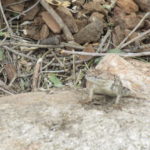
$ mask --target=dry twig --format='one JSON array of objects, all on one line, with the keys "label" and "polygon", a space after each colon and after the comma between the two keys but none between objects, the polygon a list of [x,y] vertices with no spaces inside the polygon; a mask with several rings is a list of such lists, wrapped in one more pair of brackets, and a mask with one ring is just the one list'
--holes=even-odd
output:
[{"label": "dry twig", "polygon": [[38,59],[38,60],[35,66],[33,76],[32,87],[32,91],[36,91],[37,87],[38,89],[39,78],[40,72],[42,65],[42,58]]},{"label": "dry twig", "polygon": [[106,34],[102,40],[97,50],[97,52],[103,52],[103,50],[102,47],[103,49],[105,42],[106,44],[106,41],[111,34],[111,30],[108,30]]},{"label": "dry twig", "polygon": [[[128,40],[129,37],[139,28],[140,25],[144,22],[145,19],[150,15],[150,12],[148,12],[144,15],[144,17],[140,20],[140,22],[135,26],[135,28],[128,34],[127,37],[117,46],[118,49],[122,49],[124,44],[125,45],[126,43],[125,42]],[[129,42],[130,42],[130,41]],[[125,43],[125,44],[124,43]]]},{"label": "dry twig", "polygon": [[73,38],[72,34],[69,29],[58,14],[55,12],[53,8],[49,5],[48,4],[45,0],[41,0],[40,2],[43,7],[49,12],[47,13],[51,13],[50,14],[54,19],[55,17],[56,22],[59,24],[63,31],[67,40],[70,41],[71,41],[75,38]]},{"label": "dry twig", "polygon": [[[83,55],[96,57],[99,56],[105,56],[111,54],[109,53],[97,53],[83,52],[72,51],[62,50],[61,52],[63,53],[75,55]],[[136,57],[145,56],[149,56],[150,54],[150,52],[143,52],[139,53],[115,53],[123,57]]]},{"label": "dry twig", "polygon": [[15,51],[17,50],[12,50],[14,49],[7,47],[9,46],[4,46],[5,49],[17,55],[24,57],[33,61],[37,61],[37,59],[33,57],[25,55],[25,54]]},{"label": "dry twig", "polygon": [[0,46],[10,45],[17,46],[23,46],[30,47],[45,48],[61,48],[68,47],[81,50],[84,49],[84,46],[80,46],[68,43],[63,42],[59,45],[41,45],[37,44],[25,43],[21,42],[23,43],[19,42],[10,42],[6,41],[2,43],[0,43]]},{"label": "dry twig", "polygon": [[9,24],[4,13],[4,11],[2,5],[1,0],[0,1],[0,10],[1,12],[7,27],[9,33],[12,34],[13,34],[13,32],[9,25]]},{"label": "dry twig", "polygon": [[0,87],[0,91],[2,91],[7,94],[11,95],[15,95],[9,91],[5,89]]},{"label": "dry twig", "polygon": [[123,48],[137,40],[143,38],[145,35],[150,34],[150,29],[142,33],[136,37],[127,42],[120,47]]}]

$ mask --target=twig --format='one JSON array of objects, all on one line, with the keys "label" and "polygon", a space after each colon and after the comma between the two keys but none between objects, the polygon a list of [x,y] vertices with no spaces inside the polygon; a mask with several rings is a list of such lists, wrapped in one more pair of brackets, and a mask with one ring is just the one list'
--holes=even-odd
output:
[{"label": "twig", "polygon": [[[109,53],[97,53],[83,52],[77,52],[73,51],[75,52],[71,51],[63,50],[60,52],[64,53],[76,55],[83,55],[96,57],[99,56],[105,56],[111,54]],[[143,52],[139,53],[115,53],[118,54],[119,56],[126,57],[136,57],[145,56],[149,56],[150,54],[150,52]]]},{"label": "twig", "polygon": [[[73,66],[73,70],[72,74],[73,72],[72,76],[73,74],[74,83],[75,85],[76,77],[76,66],[75,62],[76,56],[74,55],[72,55],[73,59],[72,58]],[[74,53],[74,50],[73,51]]]},{"label": "twig", "polygon": [[54,62],[55,58],[52,58],[52,60],[44,66],[43,65],[42,70],[46,69],[46,68],[52,64]]},{"label": "twig", "polygon": [[15,42],[8,42],[4,41],[6,42],[0,43],[0,46],[10,45],[19,46],[33,47],[42,48],[61,48],[68,47],[81,50],[84,49],[84,46],[80,46],[68,43],[64,43],[63,41],[60,45],[43,45],[35,44],[25,43],[17,42],[19,43]]},{"label": "twig", "polygon": [[33,76],[32,89],[32,91],[37,91],[35,90],[39,87],[37,87],[39,82],[39,77],[42,64],[42,58],[39,58],[35,66]]},{"label": "twig", "polygon": [[11,12],[12,13],[19,13],[21,12],[14,11],[10,9],[5,8],[7,9],[4,10]]},{"label": "twig", "polygon": [[17,78],[17,76],[16,74],[10,82],[8,86],[11,87]]},{"label": "twig", "polygon": [[139,27],[142,23],[150,14],[150,12],[147,12],[137,25],[135,27],[126,37],[117,47],[119,49],[123,48],[123,45],[127,40]]},{"label": "twig", "polygon": [[107,42],[105,47],[104,47],[102,52],[107,52],[111,43],[111,38],[110,36]]},{"label": "twig", "polygon": [[[10,48],[6,46],[4,46],[5,49],[13,53],[22,57],[24,57],[33,61],[38,61],[38,59],[34,58],[35,57],[28,56],[24,54],[17,52],[17,51]],[[79,64],[84,62],[86,61],[81,60],[83,61],[80,60],[78,61],[77,61],[74,63]],[[50,65],[54,66],[60,66],[60,64],[56,63],[54,63]],[[65,66],[72,65],[72,63],[70,62],[68,63],[64,63]],[[47,61],[43,61],[44,64],[48,64],[48,62]]]},{"label": "twig", "polygon": [[51,53],[53,54],[55,59],[57,60],[61,67],[64,67],[64,65],[61,61],[56,55],[53,51]]},{"label": "twig", "polygon": [[145,44],[138,47],[140,49],[145,49],[150,48],[150,44]]},{"label": "twig", "polygon": [[6,41],[7,37],[7,34],[2,41],[1,40],[0,45],[4,43]]},{"label": "twig", "polygon": [[6,93],[10,95],[15,95],[9,91],[5,89],[0,87],[0,91],[4,91],[2,92]]},{"label": "twig", "polygon": [[6,85],[3,81],[0,80],[0,90],[8,94],[12,95],[14,94],[9,91],[10,87]]},{"label": "twig", "polygon": [[1,0],[0,1],[0,10],[1,12],[7,27],[9,33],[12,34],[13,34],[12,29],[10,27],[5,15],[3,9],[2,5]]},{"label": "twig", "polygon": [[150,33],[150,29],[142,33],[136,37],[127,42],[121,46],[121,49],[132,43],[137,40],[141,38]]},{"label": "twig", "polygon": [[102,52],[103,50],[102,49],[107,39],[110,35],[111,34],[111,30],[108,30],[105,36],[103,37],[101,42],[97,50],[97,52]]},{"label": "twig", "polygon": [[41,71],[41,75],[43,73],[61,73],[69,71],[67,70],[52,70],[50,71]]},{"label": "twig", "polygon": [[75,38],[73,38],[72,34],[68,28],[59,15],[55,12],[53,8],[49,5],[48,4],[45,0],[41,0],[40,2],[43,7],[49,12],[47,13],[51,13],[50,14],[54,19],[55,17],[55,21],[59,24],[63,31],[67,40],[70,41],[71,41]]},{"label": "twig", "polygon": [[97,51],[98,52],[103,52],[105,51],[101,48],[103,48],[105,43],[106,43],[106,41],[111,34],[111,30],[108,30],[106,34],[102,40],[102,42],[101,42]]},{"label": "twig", "polygon": [[0,43],[0,46],[10,45],[19,46],[34,47],[41,48],[60,48],[64,46],[62,45],[46,45],[32,44],[28,43],[14,42],[8,42],[4,41],[6,42]]},{"label": "twig", "polygon": [[15,54],[29,59],[35,61],[37,61],[37,59],[33,57],[25,55],[25,54],[17,52],[18,51],[14,50],[13,49],[6,46],[4,46],[5,49]]},{"label": "twig", "polygon": [[64,47],[68,47],[76,49],[82,50],[86,47],[82,46],[69,43],[62,42],[61,45]]}]

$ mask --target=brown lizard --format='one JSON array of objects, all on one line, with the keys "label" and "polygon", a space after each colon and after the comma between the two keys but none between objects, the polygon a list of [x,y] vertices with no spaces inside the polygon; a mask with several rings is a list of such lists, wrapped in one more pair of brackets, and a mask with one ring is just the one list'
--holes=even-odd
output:
[{"label": "brown lizard", "polygon": [[106,73],[103,72],[103,73],[98,70],[94,69],[89,71],[86,76],[87,83],[89,86],[87,87],[89,91],[89,100],[92,101],[94,93],[95,94],[101,94],[112,97],[116,97],[116,102],[115,100],[116,105],[120,101],[121,97],[126,96],[130,96],[130,90],[122,85],[121,80],[115,75],[110,74]]}]

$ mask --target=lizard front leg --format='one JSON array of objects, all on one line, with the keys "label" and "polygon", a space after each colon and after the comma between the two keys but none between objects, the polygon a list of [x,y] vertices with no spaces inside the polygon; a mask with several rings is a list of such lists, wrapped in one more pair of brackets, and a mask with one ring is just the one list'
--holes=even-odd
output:
[{"label": "lizard front leg", "polygon": [[121,94],[117,95],[115,102],[115,104],[118,104],[122,96],[120,95]]},{"label": "lizard front leg", "polygon": [[94,94],[95,85],[94,84],[90,87],[89,91],[89,95],[88,102],[91,102],[93,98]]}]

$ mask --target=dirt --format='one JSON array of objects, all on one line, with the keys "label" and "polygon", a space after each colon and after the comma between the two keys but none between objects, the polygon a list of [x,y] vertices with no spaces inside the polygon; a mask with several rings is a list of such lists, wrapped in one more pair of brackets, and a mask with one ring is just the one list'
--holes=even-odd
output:
[{"label": "dirt", "polygon": [[112,99],[110,99],[98,105],[91,103],[85,103],[87,100],[87,93],[83,90],[66,89],[64,90],[60,90],[47,93],[42,92],[28,93],[4,97],[0,98],[0,149],[3,150],[64,150],[127,150],[150,150],[150,108],[150,100],[134,99],[123,99],[117,107],[113,104]]}]

